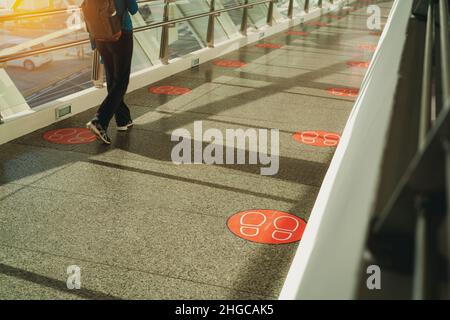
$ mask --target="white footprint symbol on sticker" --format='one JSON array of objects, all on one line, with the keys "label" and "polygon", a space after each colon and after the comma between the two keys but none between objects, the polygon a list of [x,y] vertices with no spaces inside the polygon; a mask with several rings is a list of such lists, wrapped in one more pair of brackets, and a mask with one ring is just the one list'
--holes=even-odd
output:
[{"label": "white footprint symbol on sticker", "polygon": [[[240,223],[241,225],[240,230],[241,234],[242,234],[249,237],[254,237],[258,235],[259,233],[259,227],[260,227],[267,221],[267,217],[262,213],[254,211],[250,211],[241,216]],[[258,221],[260,222],[255,223],[254,220]],[[252,221],[247,221],[250,220]]]},{"label": "white footprint symbol on sticker", "polygon": [[[272,238],[275,240],[282,241],[286,241],[290,239],[292,237],[294,232],[299,228],[299,222],[295,219],[291,217],[287,216],[282,216],[284,217],[279,217],[274,220],[274,225],[276,230],[272,232]],[[295,228],[291,229],[283,228],[278,225],[281,219],[289,219],[295,222]]]}]

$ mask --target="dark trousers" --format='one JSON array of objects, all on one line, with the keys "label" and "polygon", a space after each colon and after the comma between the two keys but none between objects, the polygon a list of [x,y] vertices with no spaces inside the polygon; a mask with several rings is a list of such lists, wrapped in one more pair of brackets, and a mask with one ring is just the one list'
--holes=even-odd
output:
[{"label": "dark trousers", "polygon": [[124,126],[131,120],[130,111],[123,99],[128,87],[131,68],[131,64],[133,51],[133,36],[132,32],[123,32],[121,38],[115,42],[106,42],[96,41],[96,46],[102,58],[105,68],[108,94],[100,106],[97,113],[97,118],[104,129],[107,129],[112,118],[114,116],[118,126]]}]

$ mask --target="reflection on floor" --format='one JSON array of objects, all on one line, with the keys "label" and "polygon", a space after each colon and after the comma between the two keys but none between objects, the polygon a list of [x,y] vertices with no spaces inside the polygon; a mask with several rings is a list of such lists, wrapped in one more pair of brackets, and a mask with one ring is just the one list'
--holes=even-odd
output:
[{"label": "reflection on floor", "polygon": [[[78,145],[52,144],[41,137],[45,131],[63,128],[82,127],[93,114],[92,110],[11,142],[0,147],[1,174],[0,181],[0,299],[50,299],[54,298],[71,299],[277,299],[298,243],[276,245],[252,242],[237,236],[227,228],[227,220],[236,213],[254,209],[272,209],[290,213],[307,221],[337,143],[336,135],[342,132],[354,102],[355,89],[359,88],[380,35],[366,29],[366,5],[361,5],[320,19],[324,23],[292,28],[293,34],[280,33],[260,42],[282,46],[248,46],[218,59],[245,62],[244,66],[231,68],[212,62],[178,74],[153,85],[182,87],[193,90],[184,95],[166,95],[143,88],[127,95],[126,102],[130,105],[136,125],[129,133],[119,133],[111,126],[112,147],[106,147],[96,142]],[[171,150],[177,142],[171,142],[171,134],[177,127],[193,131],[194,121],[202,120],[203,129],[216,128],[223,132],[227,129],[263,128],[280,130],[279,172],[273,176],[260,176],[261,165],[176,165],[171,162]],[[81,290],[67,290],[67,268],[72,265],[81,267]],[[314,137],[319,131],[333,134],[317,145]],[[392,2],[379,2],[384,17],[389,13]]]}]

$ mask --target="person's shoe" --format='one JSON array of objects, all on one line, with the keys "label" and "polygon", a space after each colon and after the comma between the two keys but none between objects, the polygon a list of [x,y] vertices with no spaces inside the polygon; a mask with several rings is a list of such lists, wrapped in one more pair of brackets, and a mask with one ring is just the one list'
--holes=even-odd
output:
[{"label": "person's shoe", "polygon": [[110,145],[111,143],[111,141],[107,134],[106,130],[102,127],[98,121],[99,120],[93,120],[87,123],[86,127],[100,140],[104,143]]},{"label": "person's shoe", "polygon": [[131,128],[133,127],[133,122],[131,119],[126,125],[122,126],[117,126],[117,130],[122,132],[127,131]]}]

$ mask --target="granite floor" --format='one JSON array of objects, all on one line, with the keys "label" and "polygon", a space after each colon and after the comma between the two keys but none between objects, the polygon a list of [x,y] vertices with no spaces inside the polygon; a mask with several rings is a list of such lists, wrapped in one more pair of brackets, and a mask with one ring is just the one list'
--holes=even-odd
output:
[{"label": "granite floor", "polygon": [[[91,110],[0,146],[0,299],[277,299],[299,242],[277,245],[255,243],[239,238],[226,227],[228,218],[238,212],[259,208],[289,212],[307,221],[335,148],[305,145],[292,140],[293,132],[315,130],[342,133],[356,98],[331,95],[326,89],[334,87],[359,88],[367,69],[348,66],[348,61],[369,61],[374,53],[359,46],[377,44],[379,36],[366,28],[367,5],[376,1],[359,1],[350,8],[320,18],[325,26],[299,25],[289,31],[306,31],[309,35],[279,33],[259,42],[282,45],[279,49],[257,47],[253,44],[218,59],[237,60],[247,63],[241,68],[224,68],[208,62],[154,84],[187,87],[193,90],[189,94],[174,96],[154,94],[143,88],[127,94],[126,101],[132,111],[136,126],[128,133],[117,133],[112,123],[109,131],[113,142],[109,147],[96,142],[82,145],[58,145],[43,140],[43,133],[49,130],[84,126],[95,111]],[[194,121],[202,120],[203,130],[214,128],[221,130],[242,128],[280,129],[279,172],[272,176],[260,175],[261,165],[175,165],[170,158],[176,142],[171,141],[171,133],[180,127],[193,131]],[[81,267],[81,290],[67,290],[67,267],[72,265]],[[393,1],[378,1],[382,9],[382,23],[386,22]]]}]

